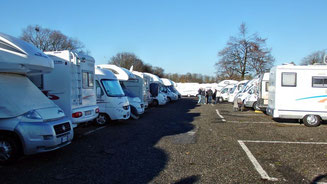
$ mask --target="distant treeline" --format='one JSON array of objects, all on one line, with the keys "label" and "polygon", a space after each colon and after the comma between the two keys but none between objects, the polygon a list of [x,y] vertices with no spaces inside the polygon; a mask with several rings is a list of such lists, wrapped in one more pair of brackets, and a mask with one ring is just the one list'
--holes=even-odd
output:
[{"label": "distant treeline", "polygon": [[121,52],[110,58],[111,59],[107,62],[110,64],[115,64],[115,65],[129,69],[133,66],[133,70],[135,71],[152,73],[160,77],[161,78],[166,78],[170,79],[175,82],[187,82],[208,83],[212,83],[216,82],[216,78],[215,77],[199,74],[192,73],[182,74],[173,73],[173,74],[169,73],[167,74],[165,73],[163,68],[159,67],[156,67],[145,63],[133,53],[125,52]]}]

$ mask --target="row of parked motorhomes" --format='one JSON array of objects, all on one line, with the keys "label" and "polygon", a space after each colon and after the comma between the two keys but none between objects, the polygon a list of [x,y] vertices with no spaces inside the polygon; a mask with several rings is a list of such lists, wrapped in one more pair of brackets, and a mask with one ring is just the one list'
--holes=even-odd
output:
[{"label": "row of parked motorhomes", "polygon": [[43,52],[27,42],[5,34],[0,33],[0,85],[1,89],[0,96],[0,164],[10,163],[23,154],[27,155],[54,150],[70,144],[73,138],[74,130],[80,123],[92,121],[101,126],[111,120],[123,120],[131,118],[138,119],[149,105],[164,105],[168,102],[178,100],[181,96],[174,87],[174,82],[168,79],[164,79],[149,73],[143,73],[108,64],[95,66],[95,60],[89,56],[67,50],[63,51]]},{"label": "row of parked motorhomes", "polygon": [[305,125],[311,127],[320,125],[322,121],[327,119],[327,65],[323,64],[302,66],[296,66],[293,64],[284,64],[270,68],[270,72],[264,73],[255,77],[251,80],[236,81],[234,80],[224,80],[217,84],[203,84],[191,83],[191,85],[184,83],[178,83],[176,84],[182,95],[189,96],[195,96],[200,87],[208,89],[218,89],[217,96],[219,102],[237,102],[238,109],[251,108],[262,111],[276,119],[293,119],[302,120]]}]

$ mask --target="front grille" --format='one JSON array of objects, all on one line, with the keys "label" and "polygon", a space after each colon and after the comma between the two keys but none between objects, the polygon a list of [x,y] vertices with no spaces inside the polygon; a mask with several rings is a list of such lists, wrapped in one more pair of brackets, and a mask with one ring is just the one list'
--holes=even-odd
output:
[{"label": "front grille", "polygon": [[54,128],[56,135],[57,135],[67,132],[71,130],[71,127],[68,121],[67,123],[59,124],[60,125],[55,125]]},{"label": "front grille", "polygon": [[124,111],[125,110],[128,110],[129,108],[129,106],[123,106]]}]

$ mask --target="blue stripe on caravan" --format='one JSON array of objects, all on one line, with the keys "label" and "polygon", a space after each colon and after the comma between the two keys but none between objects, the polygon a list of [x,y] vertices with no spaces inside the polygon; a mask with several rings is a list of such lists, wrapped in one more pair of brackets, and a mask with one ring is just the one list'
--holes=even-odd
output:
[{"label": "blue stripe on caravan", "polygon": [[308,99],[316,98],[327,97],[327,95],[322,95],[320,96],[314,96],[302,98],[296,99],[296,101]]}]

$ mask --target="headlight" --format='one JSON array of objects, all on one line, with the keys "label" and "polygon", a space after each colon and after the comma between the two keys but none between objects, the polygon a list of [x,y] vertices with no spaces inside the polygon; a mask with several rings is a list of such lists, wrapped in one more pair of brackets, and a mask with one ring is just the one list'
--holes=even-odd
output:
[{"label": "headlight", "polygon": [[30,111],[26,113],[21,116],[22,117],[21,120],[23,122],[43,122],[43,118],[41,116],[37,111],[33,110]]},{"label": "headlight", "polygon": [[24,114],[23,116],[29,119],[40,120],[43,118],[39,115],[40,114],[35,111],[36,110],[31,110],[33,111],[30,111]]}]

